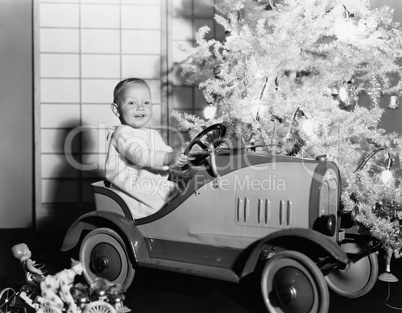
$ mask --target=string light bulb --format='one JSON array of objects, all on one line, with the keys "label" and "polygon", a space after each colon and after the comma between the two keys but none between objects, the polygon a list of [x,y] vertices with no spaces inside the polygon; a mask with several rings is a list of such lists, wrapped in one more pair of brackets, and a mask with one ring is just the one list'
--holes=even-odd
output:
[{"label": "string light bulb", "polygon": [[313,136],[314,135],[315,125],[314,120],[310,119],[305,119],[301,124],[301,130],[309,137]]},{"label": "string light bulb", "polygon": [[381,175],[381,179],[384,184],[385,185],[389,185],[393,180],[393,175],[390,169],[391,169],[393,162],[391,157],[389,153],[388,152],[388,157],[386,161],[385,169],[382,171]]},{"label": "string light bulb", "polygon": [[[393,175],[390,169],[391,169],[393,162],[392,158],[389,152],[387,152],[387,156],[388,156],[385,163],[385,169],[381,172],[380,177],[384,185],[388,185],[393,182]],[[364,159],[359,165],[355,171],[355,173],[363,169],[363,168],[370,159],[376,154],[381,151],[382,151],[386,150],[383,148],[378,148],[367,155]]]},{"label": "string light bulb", "polygon": [[209,120],[214,118],[216,114],[216,107],[212,104],[208,106],[204,109],[203,113],[205,118]]},{"label": "string light bulb", "polygon": [[338,93],[339,98],[342,102],[346,102],[348,100],[349,96],[348,92],[346,88],[342,86],[339,90]]},{"label": "string light bulb", "polygon": [[384,184],[385,185],[389,185],[393,180],[393,175],[391,171],[389,170],[384,170],[381,174],[381,179]]}]

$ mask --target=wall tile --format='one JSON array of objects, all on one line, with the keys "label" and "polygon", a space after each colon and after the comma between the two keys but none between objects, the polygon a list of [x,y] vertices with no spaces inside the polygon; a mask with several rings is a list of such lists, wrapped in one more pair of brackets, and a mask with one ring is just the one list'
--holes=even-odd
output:
[{"label": "wall tile", "polygon": [[174,64],[172,69],[171,70],[171,76],[170,74],[171,82],[172,82],[174,86],[185,86],[186,84],[184,80],[184,78],[182,74],[182,65]]},{"label": "wall tile", "polygon": [[79,58],[78,54],[41,54],[40,71],[41,69],[41,77],[49,77],[72,78],[78,78],[80,74],[79,62]]},{"label": "wall tile", "polygon": [[122,55],[122,77],[139,77],[145,79],[153,79],[161,77],[161,55]]},{"label": "wall tile", "polygon": [[42,178],[63,178],[78,177],[79,173],[78,169],[74,161],[70,162],[64,154],[42,154],[41,158],[42,164],[41,169],[42,167]]},{"label": "wall tile", "polygon": [[187,16],[185,17],[192,16],[193,12],[193,0],[172,0],[172,7],[173,13],[172,11],[173,17],[182,17]]},{"label": "wall tile", "polygon": [[146,126],[148,127],[155,126],[159,126],[162,124],[161,121],[161,105],[159,104],[153,104],[153,113],[152,117],[150,121]]},{"label": "wall tile", "polygon": [[81,142],[79,134],[75,135],[76,133],[71,129],[41,129],[41,153],[64,153],[65,150],[75,153],[81,152]]},{"label": "wall tile", "polygon": [[44,153],[60,153],[64,151],[64,148],[63,141],[59,141],[61,140],[59,139],[63,137],[64,131],[62,130],[50,129],[42,129],[41,132],[41,152]]},{"label": "wall tile", "polygon": [[175,40],[193,40],[194,34],[193,24],[191,19],[187,18],[174,18],[172,22],[172,39]]},{"label": "wall tile", "polygon": [[124,4],[142,5],[161,5],[161,2],[167,0],[121,0],[121,3]]},{"label": "wall tile", "polygon": [[41,102],[58,103],[76,103],[80,101],[80,96],[79,79],[41,79]]},{"label": "wall tile", "polygon": [[143,5],[141,6],[123,6],[121,11],[122,17],[122,28],[147,29],[161,29],[161,8],[158,6],[147,6]]},{"label": "wall tile", "polygon": [[187,53],[185,49],[187,49],[193,47],[193,43],[190,41],[174,41],[173,44],[173,62],[176,63],[180,63],[184,62],[189,58],[189,54]]},{"label": "wall tile", "polygon": [[40,27],[79,27],[79,5],[75,4],[67,4],[59,3],[55,4],[47,3],[40,3]]},{"label": "wall tile", "polygon": [[80,193],[79,188],[80,184],[78,180],[74,181],[59,180],[49,179],[42,179],[42,203],[49,203],[53,202],[58,203],[66,202],[67,203],[78,202],[80,197]]},{"label": "wall tile", "polygon": [[40,29],[40,52],[52,52],[75,53],[79,52],[79,29]]},{"label": "wall tile", "polygon": [[[103,179],[105,176],[105,172],[106,154],[102,154],[96,153],[98,154],[84,154],[83,157],[83,164],[86,166],[87,170],[83,171],[83,177],[87,178],[92,177],[99,177],[98,181],[99,180]],[[90,185],[90,183],[87,184]]]},{"label": "wall tile", "polygon": [[[102,127],[87,128],[82,134],[83,141],[82,146],[82,152],[95,154],[100,153],[107,153],[108,149],[107,136],[109,133],[110,129],[105,127],[107,125],[101,125]],[[121,123],[117,118],[113,123],[113,125],[117,125]],[[112,113],[110,109],[110,113],[105,113],[108,114]]]},{"label": "wall tile", "polygon": [[80,105],[71,105],[73,104],[67,105],[62,104],[54,105],[49,105],[41,104],[41,126],[44,128],[74,128],[80,125]]},{"label": "wall tile", "polygon": [[161,54],[161,36],[160,31],[150,30],[122,30],[122,53],[149,54]]},{"label": "wall tile", "polygon": [[81,55],[81,69],[82,77],[87,78],[120,78],[120,55]]},{"label": "wall tile", "polygon": [[151,90],[152,101],[154,105],[156,104],[160,104],[161,102],[161,81],[159,80],[146,80]]},{"label": "wall tile", "polygon": [[120,0],[81,0],[79,1],[83,4],[119,4],[120,2]]},{"label": "wall tile", "polygon": [[112,80],[108,79],[82,79],[82,102],[87,103],[102,103],[109,104],[113,102],[113,91],[115,86],[119,81],[119,79]]},{"label": "wall tile", "polygon": [[214,16],[214,9],[212,6],[206,5],[207,4],[203,1],[194,1],[193,13],[195,17],[201,17],[208,18],[212,19]]},{"label": "wall tile", "polygon": [[113,126],[121,124],[120,123],[119,119],[114,115],[110,107],[110,104],[98,105],[92,104],[94,105],[82,105],[82,117],[83,125],[89,125],[97,127],[106,125],[106,127]]},{"label": "wall tile", "polygon": [[[60,0],[40,0],[40,2],[45,3],[58,3],[59,5],[60,1]],[[64,3],[78,3],[82,0],[63,0]]]},{"label": "wall tile", "polygon": [[120,28],[120,6],[116,5],[99,5],[95,4],[87,5],[83,4],[85,5],[81,5],[81,27],[86,28]]},{"label": "wall tile", "polygon": [[173,92],[173,108],[176,109],[192,109],[193,107],[193,88],[191,87],[174,87]]},{"label": "wall tile", "polygon": [[81,29],[81,49],[83,53],[120,53],[120,30],[111,30],[89,29]]},{"label": "wall tile", "polygon": [[195,109],[193,114],[200,118],[204,119],[205,121],[204,110],[202,109]]},{"label": "wall tile", "polygon": [[203,95],[202,91],[198,88],[194,88],[195,102],[195,108],[198,109],[202,109],[202,110],[208,105]]}]

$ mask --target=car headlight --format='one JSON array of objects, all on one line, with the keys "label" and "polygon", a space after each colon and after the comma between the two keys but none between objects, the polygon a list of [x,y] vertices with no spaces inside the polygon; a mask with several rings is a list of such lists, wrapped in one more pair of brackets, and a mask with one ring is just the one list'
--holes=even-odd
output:
[{"label": "car headlight", "polygon": [[336,226],[337,220],[335,215],[331,214],[329,215],[323,215],[318,218],[314,224],[313,229],[314,229],[328,236],[332,236],[335,235],[336,230]]}]

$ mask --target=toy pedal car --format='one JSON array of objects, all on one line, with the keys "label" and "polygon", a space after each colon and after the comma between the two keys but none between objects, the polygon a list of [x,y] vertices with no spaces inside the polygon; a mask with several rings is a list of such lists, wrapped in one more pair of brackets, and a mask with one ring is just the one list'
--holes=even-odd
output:
[{"label": "toy pedal car", "polygon": [[76,220],[65,235],[62,251],[67,251],[80,244],[80,260],[83,265],[85,278],[90,282],[99,276],[122,284],[126,289],[132,284],[136,268],[143,266],[236,282],[253,273],[260,275],[261,287],[264,302],[269,312],[327,312],[329,305],[328,286],[339,294],[352,298],[364,295],[374,286],[378,272],[378,262],[377,257],[366,238],[347,236],[341,226],[346,224],[345,217],[351,219],[350,215],[340,216],[340,180],[338,167],[324,158],[317,160],[263,154],[237,149],[220,147],[226,130],[225,125],[217,124],[204,130],[189,144],[186,153],[194,151],[192,163],[198,171],[187,183],[181,194],[159,211],[147,217],[133,219],[128,199],[111,189],[107,180],[93,184],[96,204],[96,211],[85,214]]}]

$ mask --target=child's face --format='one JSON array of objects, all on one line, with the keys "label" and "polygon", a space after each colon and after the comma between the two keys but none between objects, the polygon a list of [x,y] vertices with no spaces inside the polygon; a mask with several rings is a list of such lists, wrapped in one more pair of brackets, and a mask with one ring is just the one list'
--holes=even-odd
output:
[{"label": "child's face", "polygon": [[118,106],[115,113],[120,119],[123,124],[130,126],[134,128],[142,128],[145,124],[149,122],[152,116],[152,104],[150,91],[148,87],[138,83],[132,83],[125,86],[120,95]]}]

